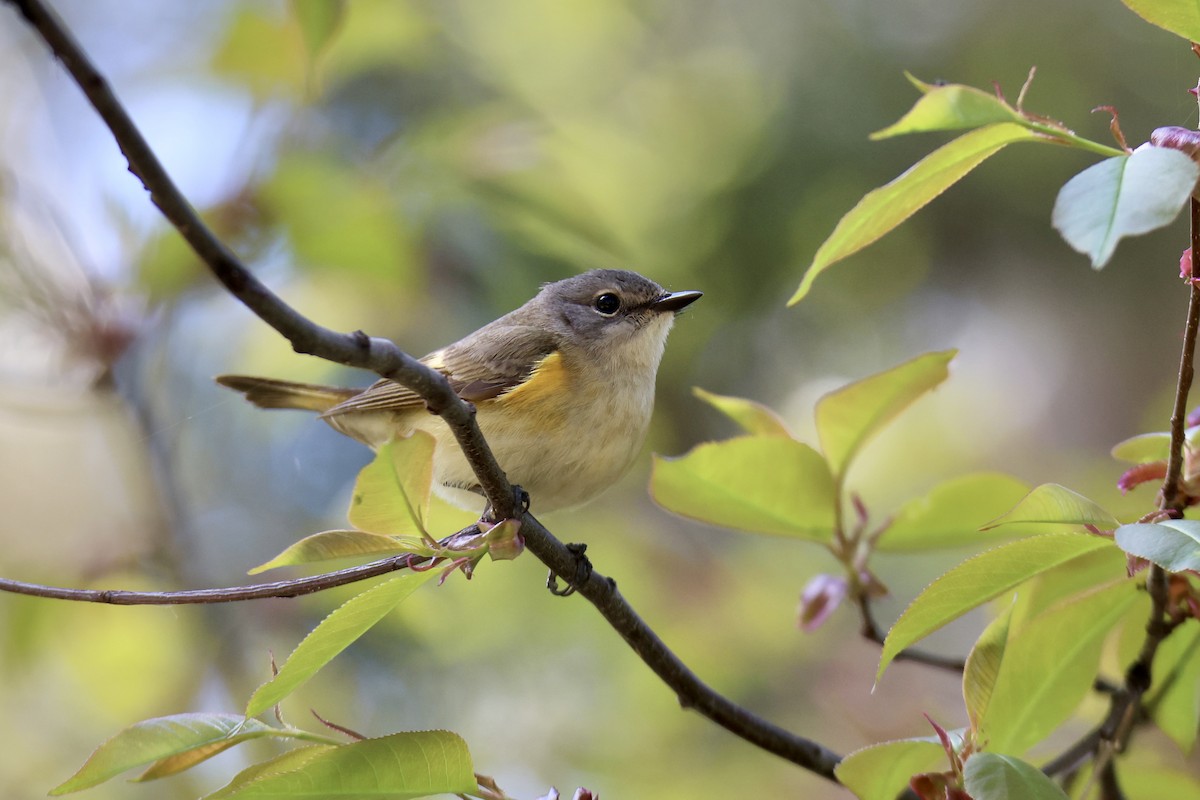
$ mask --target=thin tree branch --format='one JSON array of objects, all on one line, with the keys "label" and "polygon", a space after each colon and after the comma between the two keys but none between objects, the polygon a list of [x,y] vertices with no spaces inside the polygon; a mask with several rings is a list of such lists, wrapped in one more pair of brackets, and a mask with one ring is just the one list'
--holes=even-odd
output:
[{"label": "thin tree branch", "polygon": [[[57,17],[39,0],[6,0],[24,16],[71,75],[113,134],[133,171],[150,193],[152,200],[231,294],[287,339],[296,351],[351,366],[369,369],[418,392],[433,413],[438,413],[452,430],[498,519],[520,517],[514,492],[479,431],[472,408],[456,396],[443,376],[401,351],[389,340],[370,338],[363,333],[341,334],[319,326],[294,310],[249,273],[232,252],[214,236],[177,189],[105,81]],[[571,581],[658,676],[676,693],[685,708],[693,708],[736,735],[825,778],[836,781],[833,770],[841,757],[821,745],[789,732],[758,717],[712,690],[687,668],[617,592],[615,582],[592,571],[578,577],[580,559],[527,512],[523,516],[522,532],[529,550],[560,576],[578,576]]]},{"label": "thin tree branch", "polygon": [[[904,649],[895,655],[894,660],[905,660],[930,666],[961,675],[966,666],[963,660],[910,647]],[[860,596],[858,605],[861,619],[860,634],[865,638],[881,646],[884,644],[885,638],[875,621],[869,598],[865,594]]]}]

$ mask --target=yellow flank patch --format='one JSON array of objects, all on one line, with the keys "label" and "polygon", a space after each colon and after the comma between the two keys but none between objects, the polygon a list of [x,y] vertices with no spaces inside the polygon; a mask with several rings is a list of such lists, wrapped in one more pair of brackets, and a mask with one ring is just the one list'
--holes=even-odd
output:
[{"label": "yellow flank patch", "polygon": [[570,376],[559,352],[553,352],[542,359],[536,366],[527,380],[496,398],[495,402],[503,408],[529,407],[534,405],[545,406],[545,413],[553,413],[555,405],[566,403],[570,395]]}]

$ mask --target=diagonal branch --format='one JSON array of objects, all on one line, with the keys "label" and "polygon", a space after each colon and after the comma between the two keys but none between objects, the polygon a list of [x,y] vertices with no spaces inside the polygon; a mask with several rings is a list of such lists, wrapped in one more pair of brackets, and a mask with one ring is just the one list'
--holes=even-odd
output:
[{"label": "diagonal branch", "polygon": [[[286,304],[250,273],[224,244],[214,236],[176,187],[104,79],[57,17],[41,0],[5,0],[21,13],[67,70],[109,128],[128,161],[130,169],[150,192],[151,199],[230,293],[292,343],[294,350],[345,365],[369,369],[415,391],[445,420],[455,436],[498,518],[519,517],[515,494],[478,429],[471,406],[456,396],[443,376],[400,350],[392,342],[357,332],[343,335],[315,324]],[[661,640],[616,590],[615,582],[593,571],[572,581],[638,655],[676,693],[684,707],[694,709],[744,740],[832,781],[839,756],[816,742],[800,737],[752,714],[704,684]],[[521,529],[528,548],[557,575],[579,575],[579,557],[554,537],[533,517],[525,512]]]}]

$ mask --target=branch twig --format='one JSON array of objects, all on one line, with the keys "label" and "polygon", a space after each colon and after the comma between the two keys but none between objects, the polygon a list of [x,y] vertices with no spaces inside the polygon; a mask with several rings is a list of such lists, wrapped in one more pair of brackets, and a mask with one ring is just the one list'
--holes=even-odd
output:
[{"label": "branch twig", "polygon": [[[511,487],[478,429],[471,407],[456,396],[443,376],[405,353],[388,340],[369,337],[360,331],[344,335],[317,325],[298,313],[256,279],[227,247],[214,236],[179,191],[105,81],[57,17],[39,0],[6,0],[24,16],[71,75],[111,131],[134,173],[148,190],[152,200],[229,292],[290,342],[297,352],[376,372],[417,392],[434,413],[440,414],[454,434],[498,518],[517,518],[519,510]],[[577,582],[578,593],[588,599],[643,660],[677,694],[683,707],[693,708],[739,737],[830,780],[840,757],[822,745],[789,732],[755,716],[708,687],[676,657],[618,593],[614,581],[594,572]],[[558,575],[576,575],[578,557],[526,512],[521,529],[528,549]]]}]

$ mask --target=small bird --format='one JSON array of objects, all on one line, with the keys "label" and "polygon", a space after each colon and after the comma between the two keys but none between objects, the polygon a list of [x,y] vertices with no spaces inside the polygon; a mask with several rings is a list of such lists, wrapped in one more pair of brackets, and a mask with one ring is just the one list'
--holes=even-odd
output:
[{"label": "small bird", "polygon": [[[618,480],[632,464],[646,436],[652,412],[657,371],[675,315],[702,296],[698,291],[667,292],[658,284],[630,270],[596,270],[545,285],[532,300],[454,343],[428,354],[420,361],[446,375],[458,396],[476,405],[478,425],[510,481],[528,491],[532,509],[542,512],[578,506],[594,498]],[[289,408],[315,411],[334,429],[375,449],[393,438],[425,430],[436,438],[433,470],[435,491],[451,502],[474,511],[480,501],[478,483],[447,425],[414,392],[387,378],[364,389],[332,387],[237,375],[221,375],[216,382],[244,394],[249,401],[262,408]]]}]

